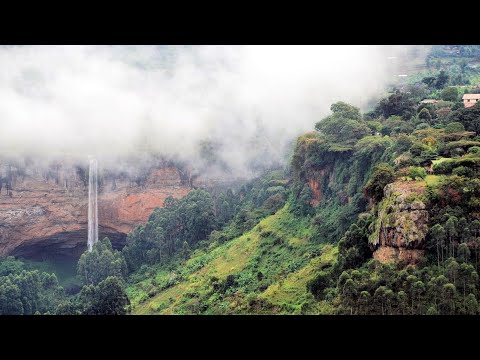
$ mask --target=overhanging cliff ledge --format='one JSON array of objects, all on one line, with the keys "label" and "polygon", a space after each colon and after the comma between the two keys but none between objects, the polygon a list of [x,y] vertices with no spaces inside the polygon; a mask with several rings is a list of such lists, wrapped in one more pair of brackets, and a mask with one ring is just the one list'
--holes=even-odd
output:
[{"label": "overhanging cliff ledge", "polygon": [[[53,256],[77,256],[86,249],[87,227],[87,212],[88,190],[85,180],[85,171],[79,167],[62,164],[47,168],[29,167],[20,169],[2,164],[2,187],[0,191],[0,255],[11,255],[38,258]],[[148,171],[141,180],[122,174],[118,176],[103,176],[99,186],[99,227],[100,237],[108,236],[115,247],[120,248],[125,242],[126,236],[134,227],[146,222],[154,209],[163,206],[164,201],[169,195],[179,199],[187,194],[193,187],[182,179],[180,171],[175,166],[159,166]]]}]

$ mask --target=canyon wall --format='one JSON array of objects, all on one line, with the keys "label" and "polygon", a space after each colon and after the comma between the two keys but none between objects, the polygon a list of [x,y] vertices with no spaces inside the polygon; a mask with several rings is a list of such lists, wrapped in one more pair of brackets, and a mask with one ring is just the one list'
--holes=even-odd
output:
[{"label": "canyon wall", "polygon": [[[42,258],[52,256],[77,256],[86,249],[87,231],[88,171],[72,164],[61,163],[47,168],[31,166],[20,169],[3,164],[1,169],[0,184],[0,256],[5,255],[23,256],[33,258]],[[180,171],[172,166],[161,166],[150,170],[140,181],[124,175],[118,176],[104,176],[99,182],[99,234],[101,238],[108,236],[115,247],[120,248],[125,242],[126,236],[134,227],[146,222],[154,208],[163,206],[164,200],[169,196],[180,198],[186,195],[192,189],[192,185],[182,179]]]}]

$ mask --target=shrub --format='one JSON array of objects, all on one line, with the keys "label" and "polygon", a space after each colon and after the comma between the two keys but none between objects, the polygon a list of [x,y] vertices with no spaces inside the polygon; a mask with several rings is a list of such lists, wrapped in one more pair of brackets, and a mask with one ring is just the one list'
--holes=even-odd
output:
[{"label": "shrub", "polygon": [[283,193],[284,192],[280,193],[277,193],[271,196],[265,200],[264,205],[265,208],[270,210],[275,211],[279,210],[285,203],[285,197]]},{"label": "shrub", "polygon": [[379,121],[367,121],[366,123],[369,128],[374,132],[379,132],[381,131],[383,126],[382,125]]},{"label": "shrub", "polygon": [[453,169],[461,166],[470,168],[474,169],[480,167],[480,159],[474,158],[461,158],[459,159],[449,159],[441,162],[434,165],[433,168],[435,174],[448,174],[452,173]]},{"label": "shrub", "polygon": [[458,122],[450,122],[445,128],[445,132],[448,134],[463,132],[465,131],[465,129],[462,123]]},{"label": "shrub", "polygon": [[209,238],[212,243],[215,242],[216,242],[219,244],[221,244],[227,241],[228,240],[227,237],[224,232],[218,231],[219,230],[215,230],[210,234]]},{"label": "shrub", "polygon": [[443,89],[440,95],[441,99],[447,101],[457,101],[458,96],[458,92],[457,88],[453,87],[447,87]]},{"label": "shrub", "polygon": [[433,169],[435,174],[450,174],[454,167],[454,162],[450,160],[447,160],[433,165]]},{"label": "shrub", "polygon": [[423,162],[424,161],[433,160],[437,158],[438,157],[438,153],[435,151],[427,150],[421,152],[420,156]]},{"label": "shrub", "polygon": [[314,295],[317,300],[322,300],[324,297],[324,290],[331,285],[331,278],[332,278],[331,274],[327,272],[321,271],[314,279],[310,280],[307,284],[307,289]]},{"label": "shrub", "polygon": [[423,108],[418,114],[418,119],[422,120],[423,122],[430,123],[432,119],[432,117],[428,109],[427,108]]},{"label": "shrub", "polygon": [[424,130],[429,128],[430,126],[430,125],[424,122],[419,123],[416,127],[416,130]]},{"label": "shrub", "polygon": [[145,275],[149,270],[149,269],[148,265],[144,264],[140,267],[139,272],[140,274]]},{"label": "shrub", "polygon": [[413,166],[409,168],[409,176],[413,179],[417,180],[418,179],[425,179],[425,178],[427,174],[424,168],[420,167],[415,167]]},{"label": "shrub", "polygon": [[416,142],[411,146],[410,151],[413,156],[420,156],[423,151],[425,151],[429,150],[428,146],[418,142]]},{"label": "shrub", "polygon": [[472,146],[474,147],[470,147],[468,151],[468,153],[476,154],[480,153],[480,146]]},{"label": "shrub", "polygon": [[455,157],[462,156],[465,154],[465,150],[462,148],[453,148],[455,149],[451,149],[450,152],[451,156]]},{"label": "shrub", "polygon": [[476,147],[480,146],[480,144],[478,141],[464,140],[461,140],[457,141],[453,141],[449,142],[445,145],[446,149],[451,150],[451,149],[460,148],[466,150],[471,147],[478,146]]},{"label": "shrub", "polygon": [[369,180],[364,189],[366,195],[373,198],[378,202],[382,199],[384,194],[383,190],[385,186],[393,181],[395,177],[394,170],[390,165],[384,163],[376,166],[373,171],[372,175]]},{"label": "shrub", "polygon": [[462,166],[460,166],[453,169],[452,174],[455,175],[469,177],[473,176],[473,170],[470,168]]},{"label": "shrub", "polygon": [[404,134],[400,134],[398,138],[394,147],[395,151],[400,154],[405,152],[409,150],[413,144],[413,142],[409,136]]}]

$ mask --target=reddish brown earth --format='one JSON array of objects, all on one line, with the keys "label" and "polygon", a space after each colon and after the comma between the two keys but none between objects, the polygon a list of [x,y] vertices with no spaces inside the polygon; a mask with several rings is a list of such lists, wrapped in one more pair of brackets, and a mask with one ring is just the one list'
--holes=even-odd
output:
[{"label": "reddish brown earth", "polygon": [[315,207],[319,205],[322,198],[322,194],[319,181],[315,179],[310,179],[308,182],[310,188],[312,192],[312,199],[310,202],[311,205]]},{"label": "reddish brown earth", "polygon": [[423,258],[424,254],[424,250],[403,248],[386,246],[381,246],[374,252],[373,257],[378,260],[382,263],[394,262],[399,261],[403,261],[409,264],[415,265]]},{"label": "reddish brown earth", "polygon": [[318,206],[322,200],[323,196],[324,196],[321,189],[321,183],[325,177],[331,177],[331,168],[328,167],[318,170],[308,179],[308,183],[309,187],[312,192],[312,198],[310,204],[314,207]]},{"label": "reddish brown earth", "polygon": [[[63,171],[57,179],[45,179],[40,171],[32,170],[23,177],[16,177],[10,197],[4,186],[0,195],[0,255],[11,255],[37,257],[55,254],[70,256],[76,256],[86,248],[87,230],[88,188],[72,169]],[[108,236],[117,248],[124,243],[126,236],[134,227],[146,222],[149,216],[156,207],[162,207],[165,199],[169,196],[180,198],[188,194],[192,187],[182,184],[178,170],[172,166],[151,171],[144,186],[139,186],[127,180],[117,181],[114,187],[111,182],[99,185],[99,232],[101,237]]]}]

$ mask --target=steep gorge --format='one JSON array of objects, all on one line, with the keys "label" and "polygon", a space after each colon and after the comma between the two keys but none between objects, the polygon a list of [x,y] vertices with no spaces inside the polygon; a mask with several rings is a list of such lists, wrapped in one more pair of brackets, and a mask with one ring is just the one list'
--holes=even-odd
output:
[{"label": "steep gorge", "polygon": [[[76,257],[86,249],[87,225],[87,211],[88,189],[80,172],[76,171],[75,167],[63,164],[54,176],[48,176],[42,168],[29,167],[20,174],[9,175],[10,183],[0,191],[0,255],[13,255],[40,259],[45,257],[56,256]],[[127,234],[136,226],[147,221],[154,208],[163,206],[164,201],[169,195],[178,198],[185,196],[193,186],[182,180],[179,170],[172,166],[163,166],[150,170],[141,185],[125,176],[109,181],[104,181],[99,184],[99,229],[100,237],[108,236],[115,247],[120,247],[124,244]],[[4,167],[3,175],[7,172]]]}]

